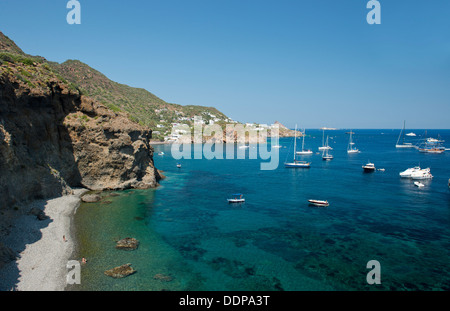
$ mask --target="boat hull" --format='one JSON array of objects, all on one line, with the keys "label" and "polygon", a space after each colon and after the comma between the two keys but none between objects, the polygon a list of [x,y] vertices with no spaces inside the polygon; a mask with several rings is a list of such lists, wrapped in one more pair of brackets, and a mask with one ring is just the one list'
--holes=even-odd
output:
[{"label": "boat hull", "polygon": [[308,200],[309,204],[315,206],[321,207],[325,207],[329,206],[329,205],[328,201],[312,200]]},{"label": "boat hull", "polygon": [[310,168],[310,163],[285,163],[285,167],[288,168]]},{"label": "boat hull", "polygon": [[227,199],[228,203],[244,203],[245,201],[245,199]]}]

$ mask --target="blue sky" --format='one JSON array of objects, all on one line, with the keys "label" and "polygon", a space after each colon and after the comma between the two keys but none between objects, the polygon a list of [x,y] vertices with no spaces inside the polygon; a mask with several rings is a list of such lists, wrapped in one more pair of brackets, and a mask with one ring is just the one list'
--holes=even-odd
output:
[{"label": "blue sky", "polygon": [[421,1],[393,0],[381,0],[381,25],[370,25],[366,23],[367,0],[280,0],[276,1],[252,0],[187,0],[129,1],[81,0],[82,25],[67,25],[66,0],[29,1],[17,0],[0,0],[0,30],[16,42],[26,53],[44,56],[49,60],[62,62],[68,59],[79,59],[115,81],[146,89],[168,102],[184,105],[196,104],[215,107],[234,119],[244,122],[271,123],[277,120],[292,128],[297,123],[299,127],[314,128],[323,126],[343,128],[401,128],[405,119],[409,128],[450,128],[450,0]]}]

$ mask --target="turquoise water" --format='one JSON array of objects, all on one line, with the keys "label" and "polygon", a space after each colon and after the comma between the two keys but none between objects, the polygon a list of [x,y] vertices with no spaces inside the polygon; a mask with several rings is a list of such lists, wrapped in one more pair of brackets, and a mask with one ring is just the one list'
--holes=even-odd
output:
[{"label": "turquoise water", "polygon": [[[318,154],[304,157],[312,162],[311,169],[285,169],[283,163],[292,152],[292,138],[280,138],[280,165],[276,171],[260,171],[260,160],[175,160],[170,155],[170,146],[162,145],[155,146],[155,164],[167,177],[158,189],[103,193],[103,201],[93,204],[82,204],[76,213],[75,224],[79,244],[78,259],[85,256],[89,261],[82,268],[82,284],[74,289],[95,290],[369,290],[450,290],[450,191],[447,184],[450,174],[450,151],[443,154],[422,154],[415,150],[400,150],[395,148],[399,130],[355,130],[354,141],[362,153],[350,155],[346,153],[348,137],[344,130],[328,132],[334,160],[325,163]],[[398,173],[417,164],[430,168],[434,178],[419,189],[409,180],[400,179]],[[104,275],[103,271],[129,262],[138,272],[124,279],[113,279]],[[381,285],[368,285],[366,263],[377,259],[381,265]],[[136,251],[115,250],[115,240],[135,236],[141,243]],[[322,131],[309,130],[305,145],[315,151],[322,142]],[[245,194],[246,204],[230,206],[225,199],[236,191]],[[331,206],[324,208],[309,207],[307,199],[327,199]],[[386,170],[367,174],[360,167],[369,161]],[[428,131],[428,135],[436,138],[438,134],[450,144],[450,130]],[[153,278],[159,274],[171,277],[167,279]],[[165,156],[157,156],[158,151],[165,151]],[[182,169],[176,167],[177,161],[182,163]]]}]

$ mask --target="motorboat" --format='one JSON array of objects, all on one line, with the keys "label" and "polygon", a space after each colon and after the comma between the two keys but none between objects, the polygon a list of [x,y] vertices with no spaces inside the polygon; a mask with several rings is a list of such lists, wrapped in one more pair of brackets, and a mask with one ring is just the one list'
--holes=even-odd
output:
[{"label": "motorboat", "polygon": [[233,193],[232,198],[227,199],[228,203],[244,203],[245,201],[245,197],[244,199],[243,194],[237,193],[238,194],[234,194]]},{"label": "motorboat", "polygon": [[163,156],[165,153],[161,151],[161,152],[158,153],[158,155]]},{"label": "motorboat", "polygon": [[329,206],[329,202],[328,201],[320,200],[315,200],[311,199],[307,201],[310,203],[308,204],[320,207],[327,207]]},{"label": "motorboat", "polygon": [[412,173],[418,171],[422,170],[421,169],[420,166],[416,166],[416,167],[406,169],[405,171],[399,173],[400,177],[403,178],[410,178]]},{"label": "motorboat", "polygon": [[411,172],[411,179],[419,180],[428,179],[432,179],[433,177],[429,169],[424,169],[422,170],[413,172],[412,174]]},{"label": "motorboat", "polygon": [[178,162],[176,166],[178,167],[176,168],[181,168],[181,164],[179,163]]},{"label": "motorboat", "polygon": [[418,181],[417,181],[413,183],[415,184],[414,185],[420,188],[426,186],[424,184]]},{"label": "motorboat", "polygon": [[362,167],[365,173],[366,172],[374,172],[376,169],[375,165],[373,164],[375,163],[367,163],[366,165],[362,166]]}]

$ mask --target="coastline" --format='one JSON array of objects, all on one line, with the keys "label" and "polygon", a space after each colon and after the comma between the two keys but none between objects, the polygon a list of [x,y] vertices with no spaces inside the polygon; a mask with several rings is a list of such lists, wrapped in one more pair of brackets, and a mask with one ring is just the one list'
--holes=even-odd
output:
[{"label": "coastline", "polygon": [[[74,194],[47,200],[34,201],[28,206],[28,210],[35,208],[43,210],[48,219],[40,221],[35,216],[27,214],[18,217],[11,228],[10,233],[4,243],[17,254],[16,259],[4,265],[0,271],[2,278],[0,282],[0,290],[35,291],[64,291],[66,286],[66,276],[67,270],[66,265],[75,251],[75,238],[73,234],[73,216],[80,204],[82,195],[89,190],[85,189],[74,189]],[[65,235],[66,241],[62,240]]]}]

